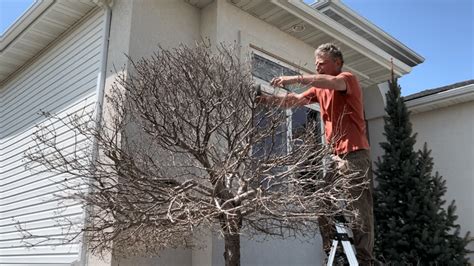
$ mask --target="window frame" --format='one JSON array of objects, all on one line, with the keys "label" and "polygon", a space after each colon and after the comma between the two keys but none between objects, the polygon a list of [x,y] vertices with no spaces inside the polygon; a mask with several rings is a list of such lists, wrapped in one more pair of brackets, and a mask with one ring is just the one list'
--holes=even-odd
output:
[{"label": "window frame", "polygon": [[[278,59],[270,55],[255,49],[251,49],[251,58],[253,59],[254,54],[281,66],[304,75],[307,74],[313,74],[306,71],[302,68],[295,67],[295,66],[284,61]],[[269,94],[281,95],[290,93],[292,92],[288,90],[283,88],[276,88],[271,86],[269,82],[255,76],[253,76],[255,83],[260,85],[263,91]],[[293,139],[292,124],[292,116],[294,112],[292,107],[285,109],[286,117],[286,123],[287,127],[286,136],[287,152],[290,152],[292,149],[291,144]],[[314,103],[303,106],[316,111],[321,114],[320,106],[319,103]],[[321,143],[326,143],[324,136],[324,124],[321,115],[319,120],[321,131]]]}]

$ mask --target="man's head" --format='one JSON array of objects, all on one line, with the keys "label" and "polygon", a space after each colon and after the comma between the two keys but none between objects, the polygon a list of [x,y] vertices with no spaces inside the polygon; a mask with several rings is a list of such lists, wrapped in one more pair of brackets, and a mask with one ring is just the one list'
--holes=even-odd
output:
[{"label": "man's head", "polygon": [[316,71],[320,74],[334,75],[338,75],[342,70],[343,62],[343,57],[342,53],[338,47],[332,43],[327,43],[319,46],[315,51],[315,59]]}]

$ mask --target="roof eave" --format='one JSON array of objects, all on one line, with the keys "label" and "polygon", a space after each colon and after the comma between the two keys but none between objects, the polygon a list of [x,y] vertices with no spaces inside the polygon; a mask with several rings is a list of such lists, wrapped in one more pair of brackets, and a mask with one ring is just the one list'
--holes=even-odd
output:
[{"label": "roof eave", "polygon": [[67,34],[71,28],[89,13],[99,6],[100,2],[111,3],[107,0],[77,1],[37,0],[6,32],[0,39],[0,87],[14,77],[16,73],[29,65],[33,62],[45,51],[63,36]]},{"label": "roof eave", "polygon": [[413,113],[417,113],[424,112],[444,107],[448,107],[453,105],[467,102],[474,101],[474,84],[469,84],[467,85],[432,94],[422,97],[406,100],[405,99],[405,103],[408,109]]},{"label": "roof eave", "polygon": [[270,1],[310,24],[320,29],[336,39],[342,40],[350,45],[354,49],[383,66],[387,69],[391,69],[392,64],[390,59],[393,59],[393,65],[395,74],[401,76],[411,72],[411,66],[404,63],[397,58],[395,58],[372,43],[351,31],[341,25],[312,7],[299,0],[272,0]]},{"label": "roof eave", "polygon": [[11,42],[12,42],[33,22],[50,6],[56,1],[54,0],[36,0],[14,23],[10,26],[4,34],[0,36],[0,53],[9,46]]},{"label": "roof eave", "polygon": [[341,16],[345,18],[354,24],[361,28],[367,33],[372,35],[372,36],[388,46],[402,55],[411,62],[410,65],[412,67],[422,63],[425,59],[420,55],[415,52],[399,41],[391,36],[381,29],[363,17],[358,14],[338,0],[321,0],[316,3],[312,5],[312,7],[323,12],[327,10],[331,10]]}]

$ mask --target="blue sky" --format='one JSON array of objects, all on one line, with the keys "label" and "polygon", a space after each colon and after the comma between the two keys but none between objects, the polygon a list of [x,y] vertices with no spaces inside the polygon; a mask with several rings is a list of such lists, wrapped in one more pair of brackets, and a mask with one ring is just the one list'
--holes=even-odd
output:
[{"label": "blue sky", "polygon": [[31,6],[34,1],[32,0],[0,0],[0,34],[1,36],[12,23],[18,18]]},{"label": "blue sky", "polygon": [[413,68],[412,72],[400,78],[399,83],[402,89],[402,94],[407,95],[427,89],[435,88],[474,78],[474,0],[346,0],[342,0],[347,6],[370,21],[389,34],[426,59],[423,63]]},{"label": "blue sky", "polygon": [[[435,88],[474,78],[474,0],[468,0],[342,0],[347,6],[370,21],[389,34],[425,58],[425,62],[413,68],[412,72],[402,77],[399,82],[402,88],[402,94],[407,95],[427,89]],[[4,32],[33,2],[32,0],[0,0],[0,32]],[[310,3],[315,2],[310,0],[304,1]]]}]

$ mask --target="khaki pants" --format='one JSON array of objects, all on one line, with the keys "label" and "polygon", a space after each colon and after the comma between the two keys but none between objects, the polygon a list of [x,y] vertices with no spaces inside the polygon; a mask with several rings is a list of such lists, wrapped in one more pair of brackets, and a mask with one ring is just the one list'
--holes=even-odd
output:
[{"label": "khaki pants", "polygon": [[[352,179],[355,183],[360,182],[369,181],[368,187],[358,187],[350,191],[352,197],[356,199],[349,207],[358,210],[360,219],[360,220],[355,227],[351,228],[354,236],[354,243],[356,250],[356,255],[360,265],[371,265],[373,260],[374,232],[373,205],[373,200],[372,196],[373,192],[373,182],[370,155],[369,150],[360,150],[339,156],[343,163],[347,163],[351,171],[357,171],[359,174]],[[325,217],[320,217],[319,222],[320,229],[323,241],[323,246],[326,252],[330,250],[335,230],[334,225],[328,221]]]}]

